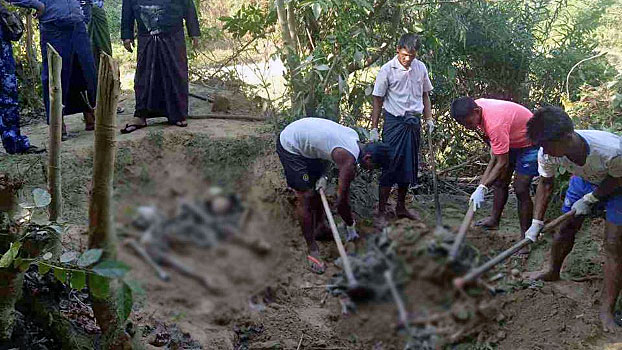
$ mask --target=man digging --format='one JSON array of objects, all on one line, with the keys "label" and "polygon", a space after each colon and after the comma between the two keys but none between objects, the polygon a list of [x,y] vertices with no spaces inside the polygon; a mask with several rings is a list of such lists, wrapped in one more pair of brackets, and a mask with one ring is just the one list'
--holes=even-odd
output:
[{"label": "man digging", "polygon": [[371,141],[379,141],[378,125],[381,112],[384,108],[384,121],[382,139],[393,147],[395,152],[393,156],[395,166],[391,167],[391,171],[383,171],[379,181],[379,198],[378,213],[381,218],[387,218],[388,214],[386,206],[393,185],[397,184],[398,190],[398,195],[395,213],[398,218],[417,219],[416,214],[406,209],[405,201],[409,186],[416,185],[418,166],[421,124],[420,117],[424,116],[430,132],[434,129],[429,93],[433,88],[431,84],[425,64],[415,58],[421,45],[419,36],[412,34],[405,34],[400,38],[397,49],[397,55],[390,61],[382,66],[376,78],[373,94],[373,101]]},{"label": "man digging", "polygon": [[349,200],[349,191],[350,185],[356,174],[357,164],[365,169],[388,168],[391,162],[392,149],[389,145],[381,143],[362,144],[356,131],[326,119],[316,118],[304,118],[291,123],[281,132],[277,141],[277,153],[283,166],[288,186],[295,190],[297,199],[296,213],[308,248],[307,261],[312,271],[318,274],[323,274],[326,268],[320,257],[319,247],[315,240],[332,236],[327,226],[320,196],[315,189],[326,186],[326,179],[322,177],[328,161],[333,162],[339,170],[337,210],[346,225],[348,241],[358,238]]},{"label": "man digging", "polygon": [[[532,219],[533,205],[529,187],[533,177],[538,175],[537,159],[538,147],[533,145],[527,136],[527,123],[532,117],[531,111],[521,105],[508,101],[481,98],[476,100],[470,97],[462,97],[453,101],[451,107],[451,116],[459,123],[470,130],[482,130],[489,141],[491,149],[491,158],[476,190],[471,196],[470,200],[473,204],[474,210],[479,209],[485,200],[485,196],[492,185],[494,192],[494,196],[492,212],[489,217],[475,224],[487,229],[498,229],[501,216],[509,194],[509,186],[515,173],[513,185],[518,203],[518,212],[521,230],[521,238],[524,238],[524,233],[530,225]],[[529,248],[525,247],[518,253],[526,256],[529,252]]]},{"label": "man digging", "polygon": [[540,178],[537,190],[532,224],[525,236],[535,242],[544,225],[544,216],[553,191],[556,172],[558,167],[565,167],[572,175],[562,209],[563,212],[575,211],[573,218],[563,223],[553,237],[549,270],[538,274],[534,278],[546,281],[555,281],[560,279],[560,271],[565,258],[572,249],[576,234],[580,229],[587,215],[596,206],[603,206],[606,211],[606,220],[604,245],[605,257],[603,290],[601,300],[600,318],[605,332],[613,332],[616,328],[613,312],[622,284],[622,138],[609,132],[593,130],[574,130],[573,122],[561,108],[549,106],[538,109],[527,125],[528,136],[534,143],[541,146],[538,156],[538,167]]}]

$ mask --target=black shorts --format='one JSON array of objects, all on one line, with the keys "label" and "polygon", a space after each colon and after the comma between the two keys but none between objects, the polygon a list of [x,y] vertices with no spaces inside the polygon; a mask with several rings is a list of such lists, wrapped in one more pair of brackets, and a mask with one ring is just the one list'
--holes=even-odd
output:
[{"label": "black shorts", "polygon": [[314,188],[317,181],[324,173],[326,166],[326,162],[321,159],[312,159],[291,153],[284,149],[280,141],[280,137],[278,137],[276,141],[276,150],[284,169],[286,179],[288,186],[298,191],[306,191]]}]

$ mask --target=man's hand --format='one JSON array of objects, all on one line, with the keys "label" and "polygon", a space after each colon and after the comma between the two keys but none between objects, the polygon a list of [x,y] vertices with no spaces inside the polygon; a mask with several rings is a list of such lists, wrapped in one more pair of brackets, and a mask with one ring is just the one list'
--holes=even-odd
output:
[{"label": "man's hand", "polygon": [[529,228],[525,233],[525,237],[529,239],[533,242],[537,241],[538,237],[544,226],[544,222],[540,220],[534,219],[533,218],[531,226]]},{"label": "man's hand", "polygon": [[197,37],[192,37],[192,47],[195,51],[196,50],[199,48],[199,38]]},{"label": "man's hand", "polygon": [[585,215],[589,214],[592,208],[593,204],[597,203],[600,200],[595,196],[594,196],[593,192],[590,192],[574,203],[570,209],[575,210],[575,216]]},{"label": "man's hand", "polygon": [[432,133],[435,128],[435,125],[433,119],[428,119],[427,118],[426,123],[428,127],[428,132],[431,133]]},{"label": "man's hand", "polygon": [[316,182],[316,189],[319,193],[320,190],[322,190],[326,191],[327,185],[327,181],[328,181],[327,177],[323,176]]},{"label": "man's hand", "polygon": [[131,39],[125,39],[124,41],[123,39],[123,44],[126,50],[131,53],[133,52],[134,41]]},{"label": "man's hand", "polygon": [[378,142],[379,140],[379,133],[377,128],[373,128],[370,132],[370,141],[373,142]]},{"label": "man's hand", "polygon": [[470,198],[470,200],[473,204],[474,208],[474,212],[475,211],[481,207],[485,200],[485,196],[488,192],[488,188],[484,185],[480,184],[477,188],[472,194]]},{"label": "man's hand", "polygon": [[355,222],[353,220],[353,224],[350,226],[346,226],[346,241],[351,241],[355,240],[359,238],[359,236],[356,230],[355,226]]},{"label": "man's hand", "polygon": [[45,11],[45,5],[43,4],[36,9],[36,11],[33,16],[35,18],[41,18]]}]

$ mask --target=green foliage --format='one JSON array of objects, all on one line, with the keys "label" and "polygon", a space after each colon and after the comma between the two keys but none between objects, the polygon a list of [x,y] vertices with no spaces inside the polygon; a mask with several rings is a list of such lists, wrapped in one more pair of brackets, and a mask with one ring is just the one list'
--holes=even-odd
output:
[{"label": "green foliage", "polygon": [[0,259],[0,268],[6,268],[10,266],[16,258],[17,257],[22,244],[20,243],[22,242],[12,242],[8,251],[4,253]]},{"label": "green foliage", "polygon": [[103,249],[90,249],[86,251],[80,256],[76,264],[80,267],[86,267],[94,264],[99,261],[99,260],[103,254]]},{"label": "green foliage", "polygon": [[234,38],[239,39],[247,35],[247,34],[254,38],[265,38],[266,34],[266,30],[265,29],[276,24],[276,11],[273,9],[268,9],[252,4],[243,4],[241,8],[231,16],[223,16],[218,19],[224,23],[222,29],[230,33]]}]

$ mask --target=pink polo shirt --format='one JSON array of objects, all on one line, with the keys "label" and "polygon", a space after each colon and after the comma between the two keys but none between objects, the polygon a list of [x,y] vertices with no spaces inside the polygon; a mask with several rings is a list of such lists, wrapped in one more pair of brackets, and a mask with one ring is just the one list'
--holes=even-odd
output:
[{"label": "pink polo shirt", "polygon": [[531,111],[523,106],[509,101],[482,98],[475,100],[475,103],[482,108],[482,122],[479,127],[486,134],[490,141],[493,154],[498,155],[508,153],[511,148],[525,148],[533,145],[527,136],[527,122],[533,115]]}]

